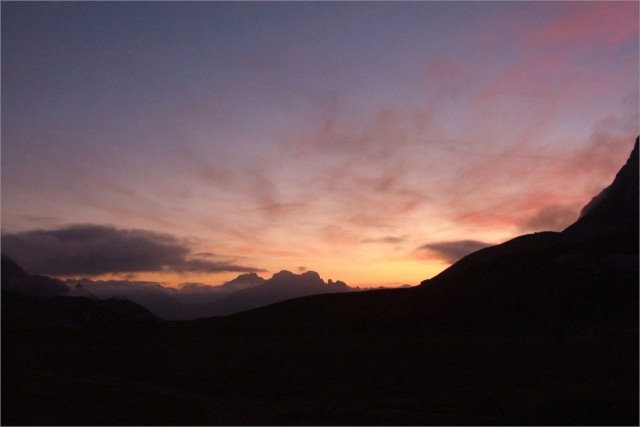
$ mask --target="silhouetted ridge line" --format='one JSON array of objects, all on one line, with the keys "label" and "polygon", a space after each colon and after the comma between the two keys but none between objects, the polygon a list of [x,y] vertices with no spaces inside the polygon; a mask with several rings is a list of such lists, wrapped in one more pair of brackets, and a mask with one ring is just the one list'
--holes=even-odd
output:
[{"label": "silhouetted ridge line", "polygon": [[581,244],[585,249],[607,252],[638,252],[639,186],[639,138],[637,138],[630,156],[624,166],[620,169],[611,185],[605,188],[582,209],[580,218],[560,233],[547,231],[517,237],[502,244],[482,249],[466,256],[433,278],[423,281],[422,285],[432,285],[434,280],[445,279],[475,267],[495,261],[507,263],[509,259],[515,259],[543,252],[555,248],[578,248]]},{"label": "silhouetted ridge line", "polygon": [[31,275],[24,271],[17,263],[7,256],[2,253],[1,258],[2,279],[1,284],[2,289],[10,290],[29,295],[40,296],[64,296],[70,294],[70,290],[62,281],[45,276]]},{"label": "silhouetted ridge line", "polygon": [[98,328],[109,328],[115,324],[156,322],[158,319],[145,308],[130,301],[113,299],[98,300],[85,288],[79,285],[72,289],[68,288],[62,281],[44,276],[30,275],[6,255],[2,255],[1,283],[2,287],[2,315],[3,323],[8,324],[18,323],[35,325],[52,332],[64,330],[94,330]]},{"label": "silhouetted ridge line", "polygon": [[611,185],[606,188],[596,196],[582,209],[580,217],[576,222],[564,230],[564,234],[575,237],[581,236],[606,237],[610,238],[614,235],[623,242],[630,245],[636,251],[638,247],[638,223],[640,202],[639,197],[639,137],[636,141],[632,152],[625,165],[620,169]]}]

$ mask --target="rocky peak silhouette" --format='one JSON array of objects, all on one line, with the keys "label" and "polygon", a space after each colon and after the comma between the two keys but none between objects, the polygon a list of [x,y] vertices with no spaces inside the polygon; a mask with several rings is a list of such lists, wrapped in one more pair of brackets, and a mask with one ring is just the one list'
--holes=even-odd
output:
[{"label": "rocky peak silhouette", "polygon": [[639,137],[636,141],[630,156],[624,166],[620,169],[611,185],[604,189],[589,202],[581,211],[579,219],[564,231],[570,233],[583,232],[590,229],[627,227],[638,223],[639,203]]},{"label": "rocky peak silhouette", "polygon": [[259,283],[264,281],[265,279],[261,277],[255,273],[247,273],[245,274],[241,274],[239,275],[235,278],[225,283],[226,284],[236,284],[255,283]]}]

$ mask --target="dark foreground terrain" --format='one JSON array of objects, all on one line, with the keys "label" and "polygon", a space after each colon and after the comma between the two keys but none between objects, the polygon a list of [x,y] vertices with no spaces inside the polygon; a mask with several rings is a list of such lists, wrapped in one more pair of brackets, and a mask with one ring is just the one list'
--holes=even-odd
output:
[{"label": "dark foreground terrain", "polygon": [[196,425],[234,424],[271,425],[364,424],[368,425],[553,424],[592,425],[638,425],[638,141],[633,152],[611,186],[586,206],[579,220],[562,233],[535,233],[471,254],[438,276],[414,288],[312,296],[284,302],[227,317],[164,323],[134,304],[57,296],[28,296],[17,291],[14,278],[27,277],[13,271],[12,290],[2,290],[2,424],[77,425],[127,424]]}]

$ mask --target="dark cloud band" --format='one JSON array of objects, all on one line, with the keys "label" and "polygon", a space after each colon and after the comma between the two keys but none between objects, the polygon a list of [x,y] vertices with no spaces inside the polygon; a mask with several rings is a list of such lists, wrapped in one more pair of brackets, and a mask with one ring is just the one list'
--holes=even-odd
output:
[{"label": "dark cloud band", "polygon": [[203,257],[193,253],[189,243],[171,235],[144,230],[131,230],[119,229],[109,226],[85,224],[87,225],[75,225],[53,230],[36,230],[2,235],[2,251],[13,258],[28,271],[38,274],[63,275],[96,275],[108,273],[163,272],[257,272],[263,270],[247,266],[237,265],[220,257]]},{"label": "dark cloud band", "polygon": [[489,243],[473,240],[459,240],[455,241],[447,241],[428,243],[423,245],[418,248],[419,251],[426,252],[436,258],[452,263],[457,261],[467,255],[490,245]]}]

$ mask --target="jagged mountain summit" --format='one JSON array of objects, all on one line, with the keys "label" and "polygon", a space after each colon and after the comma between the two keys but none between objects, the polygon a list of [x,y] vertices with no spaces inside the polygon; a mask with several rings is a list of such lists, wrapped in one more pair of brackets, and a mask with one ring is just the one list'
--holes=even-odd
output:
[{"label": "jagged mountain summit", "polygon": [[323,281],[319,274],[313,271],[297,274],[284,270],[274,274],[271,278],[256,286],[233,293],[210,306],[209,310],[217,315],[225,315],[239,312],[279,302],[295,298],[312,295],[356,291],[341,281]]},{"label": "jagged mountain summit", "polygon": [[69,296],[84,297],[84,298],[97,299],[95,295],[92,293],[85,287],[81,284],[79,283],[74,286],[70,287]]},{"label": "jagged mountain summit", "polygon": [[246,285],[249,287],[252,285],[260,284],[266,280],[255,273],[246,273],[239,275],[235,278],[227,282],[220,286],[220,288],[231,287],[235,285]]},{"label": "jagged mountain summit", "polygon": [[611,185],[606,188],[592,199],[581,211],[579,219],[573,224],[564,230],[564,234],[575,238],[582,236],[596,238],[601,236],[611,240],[612,236],[622,245],[628,245],[629,250],[637,250],[638,246],[637,232],[640,202],[638,189],[639,175],[639,137],[635,143],[633,150],[625,165],[620,169]]}]

